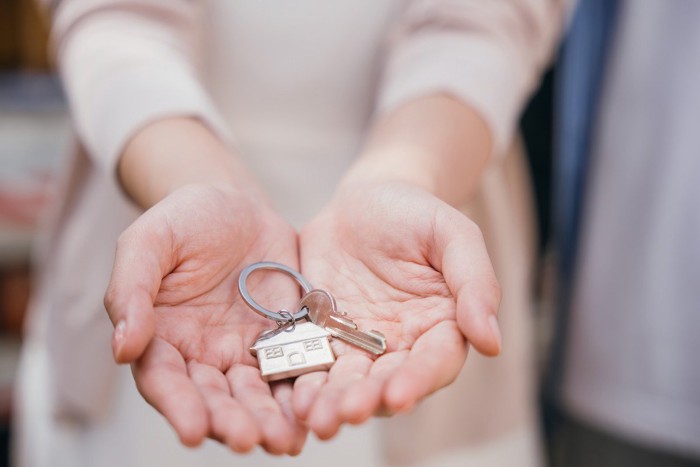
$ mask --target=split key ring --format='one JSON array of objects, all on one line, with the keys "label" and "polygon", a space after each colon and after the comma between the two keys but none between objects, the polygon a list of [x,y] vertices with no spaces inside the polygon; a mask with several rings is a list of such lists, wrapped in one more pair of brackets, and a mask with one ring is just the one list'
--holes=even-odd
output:
[{"label": "split key ring", "polygon": [[302,308],[293,314],[286,312],[282,313],[269,310],[259,304],[253,299],[248,290],[246,284],[249,275],[257,270],[271,270],[284,273],[294,278],[301,287],[305,294],[311,291],[313,288],[309,282],[298,272],[286,265],[274,262],[265,261],[252,264],[243,269],[240,274],[238,284],[239,292],[248,306],[261,315],[278,323],[290,321],[285,315],[289,316],[291,314],[294,322],[304,318],[308,315],[309,311],[307,307]]}]

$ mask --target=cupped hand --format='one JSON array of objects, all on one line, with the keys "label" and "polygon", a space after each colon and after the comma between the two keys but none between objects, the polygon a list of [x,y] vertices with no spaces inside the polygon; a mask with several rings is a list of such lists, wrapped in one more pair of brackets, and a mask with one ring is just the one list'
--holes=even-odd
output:
[{"label": "cupped hand", "polygon": [[[207,436],[225,443],[236,452],[246,452],[258,444],[273,454],[300,453],[307,431],[297,423],[292,412],[292,391],[290,382],[269,385],[263,381],[249,348],[261,331],[274,327],[274,323],[257,315],[243,303],[237,289],[237,279],[241,269],[251,263],[263,260],[279,261],[294,268],[298,265],[296,232],[276,216],[266,204],[247,194],[227,186],[190,185],[177,190],[147,211],[123,233],[119,239],[111,281],[105,297],[105,305],[115,326],[113,349],[117,362],[130,363],[138,389],[146,400],[166,417],[185,445],[197,445]],[[262,274],[250,277],[249,290],[261,304],[276,310],[297,302],[299,294],[294,283],[281,275],[266,276]]]},{"label": "cupped hand", "polygon": [[496,315],[500,299],[500,291],[479,228],[463,214],[422,189],[399,183],[366,183],[342,188],[333,201],[301,232],[301,270],[315,287],[327,290],[335,296],[339,310],[346,312],[362,330],[378,330],[387,337],[387,352],[377,358],[336,338],[331,342],[338,358],[331,370],[299,376],[294,385],[294,411],[322,440],[334,436],[343,423],[362,423],[374,414],[408,411],[423,398],[454,380],[463,366],[469,343],[482,353],[492,356],[499,353],[501,344]]}]

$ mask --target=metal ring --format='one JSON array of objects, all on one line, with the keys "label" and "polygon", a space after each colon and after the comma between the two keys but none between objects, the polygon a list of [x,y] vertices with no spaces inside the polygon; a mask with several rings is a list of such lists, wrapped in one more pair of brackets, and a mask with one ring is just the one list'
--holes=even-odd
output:
[{"label": "metal ring", "polygon": [[[251,296],[246,287],[246,282],[249,275],[256,270],[272,270],[282,272],[294,278],[306,293],[313,289],[310,283],[298,272],[285,265],[274,262],[259,262],[250,265],[243,269],[240,274],[238,284],[239,292],[248,306],[258,313],[267,318],[278,322],[283,321],[289,321],[281,313],[268,310],[257,303]],[[308,309],[304,308],[291,316],[296,321],[305,318],[308,314]]]}]

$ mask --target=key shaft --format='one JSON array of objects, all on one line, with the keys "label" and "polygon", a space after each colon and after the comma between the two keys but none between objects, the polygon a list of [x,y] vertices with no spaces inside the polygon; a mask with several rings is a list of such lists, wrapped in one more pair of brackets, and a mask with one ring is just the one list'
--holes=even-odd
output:
[{"label": "key shaft", "polygon": [[360,331],[354,322],[352,326],[348,326],[345,319],[341,320],[336,319],[332,317],[326,322],[325,329],[329,331],[333,337],[339,338],[343,340],[375,355],[382,355],[386,350],[386,339],[384,335],[377,331],[372,330],[367,332]]},{"label": "key shaft", "polygon": [[309,311],[308,317],[315,324],[324,328],[333,336],[375,355],[382,355],[386,350],[386,339],[384,335],[377,331],[364,332],[359,329],[355,322],[344,314],[338,313],[333,296],[325,291],[316,289],[309,292],[303,297],[298,308],[307,307]]}]

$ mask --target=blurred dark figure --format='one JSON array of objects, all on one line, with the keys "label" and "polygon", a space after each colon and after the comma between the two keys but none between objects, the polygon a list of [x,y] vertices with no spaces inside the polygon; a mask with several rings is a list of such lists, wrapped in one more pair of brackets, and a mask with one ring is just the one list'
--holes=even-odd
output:
[{"label": "blurred dark figure", "polygon": [[583,0],[575,14],[559,66],[558,83],[555,233],[559,256],[559,317],[546,393],[559,416],[549,416],[554,466],[683,466],[700,465],[700,367],[696,361],[700,346],[697,336],[700,323],[700,115],[700,3],[688,0]]},{"label": "blurred dark figure", "polygon": [[556,69],[552,68],[543,77],[539,88],[528,104],[523,114],[520,124],[521,129],[531,175],[533,180],[533,187],[536,206],[538,234],[538,247],[539,257],[545,256],[550,234],[549,228],[551,221],[551,180],[552,176],[551,171],[553,156],[552,140],[553,112],[553,84],[555,77]]}]

